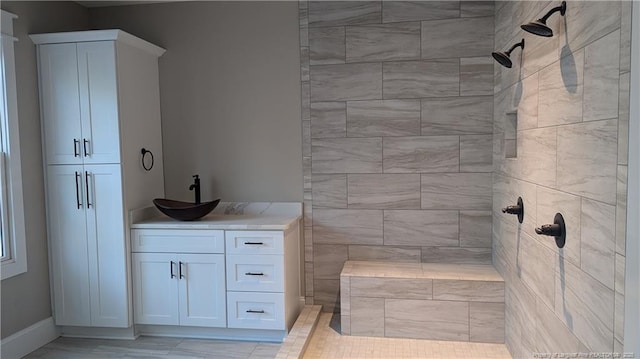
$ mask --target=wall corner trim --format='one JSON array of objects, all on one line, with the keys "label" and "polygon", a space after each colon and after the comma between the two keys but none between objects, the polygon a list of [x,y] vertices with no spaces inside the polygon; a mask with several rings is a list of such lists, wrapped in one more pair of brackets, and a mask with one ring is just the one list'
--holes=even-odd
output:
[{"label": "wall corner trim", "polygon": [[9,359],[20,358],[34,351],[59,337],[60,333],[59,329],[55,326],[53,317],[49,317],[34,324],[13,334],[8,337],[1,340],[1,357]]}]

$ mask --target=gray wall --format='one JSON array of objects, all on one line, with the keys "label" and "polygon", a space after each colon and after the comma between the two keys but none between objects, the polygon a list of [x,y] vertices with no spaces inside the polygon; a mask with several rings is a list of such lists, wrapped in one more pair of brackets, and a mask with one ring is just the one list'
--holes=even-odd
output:
[{"label": "gray wall", "polygon": [[167,52],[160,59],[160,81],[166,197],[193,201],[193,193],[188,191],[192,174],[201,174],[203,200],[220,198],[224,201],[302,201],[302,184],[299,63],[297,2],[186,2],[182,3],[156,4],[89,9],[91,26],[96,29],[119,28],[166,48]]},{"label": "gray wall", "polygon": [[[525,50],[513,52],[514,66],[511,70],[496,65],[494,136],[494,194],[493,227],[494,264],[506,280],[506,343],[514,357],[531,357],[532,352],[623,352],[625,244],[629,106],[630,52],[630,2],[610,1],[605,2],[569,1],[566,16],[553,15],[548,22],[555,34],[552,38],[537,37],[520,31],[519,25],[540,17],[556,3],[534,2],[498,2],[496,10],[496,48],[503,49],[525,37]],[[567,225],[566,246],[559,250],[552,238],[535,235],[534,228],[552,222],[556,212],[562,212]],[[506,113],[517,110],[517,158],[504,158],[504,134],[509,122]],[[500,208],[515,202],[519,195],[525,200],[525,222],[520,226],[515,217],[502,214]]]},{"label": "gray wall", "polygon": [[491,218],[493,79],[494,7],[492,2],[402,2],[396,1],[344,2],[300,1],[303,105],[303,144],[305,192],[305,246],[306,296],[329,312],[339,305],[339,275],[345,260],[375,260],[413,262],[491,263]]},{"label": "gray wall", "polygon": [[15,45],[18,110],[24,195],[28,272],[2,281],[1,306],[1,336],[4,338],[41,320],[51,317],[51,304],[50,300],[45,208],[40,121],[39,102],[35,45],[31,41],[27,35],[33,33],[82,30],[88,27],[88,13],[86,9],[74,3],[68,2],[21,2],[1,1],[1,8],[19,16],[14,22],[14,34],[19,40]]}]

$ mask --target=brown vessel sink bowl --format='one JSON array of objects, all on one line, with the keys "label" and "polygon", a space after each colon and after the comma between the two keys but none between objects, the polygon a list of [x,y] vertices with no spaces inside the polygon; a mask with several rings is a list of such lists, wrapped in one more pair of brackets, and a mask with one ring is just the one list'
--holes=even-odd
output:
[{"label": "brown vessel sink bowl", "polygon": [[154,205],[163,213],[171,218],[183,221],[191,221],[199,219],[207,215],[217,206],[220,201],[220,199],[208,202],[203,202],[199,204],[158,198],[153,200]]}]

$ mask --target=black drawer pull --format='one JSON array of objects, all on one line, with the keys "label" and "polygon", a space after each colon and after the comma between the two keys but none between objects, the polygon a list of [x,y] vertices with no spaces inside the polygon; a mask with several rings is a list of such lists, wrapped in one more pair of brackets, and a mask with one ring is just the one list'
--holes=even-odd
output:
[{"label": "black drawer pull", "polygon": [[245,273],[245,275],[250,276],[262,276],[265,274],[261,273],[256,273],[249,272]]},{"label": "black drawer pull", "polygon": [[245,245],[262,245],[265,243],[261,242],[244,242]]},{"label": "black drawer pull", "polygon": [[247,313],[254,313],[263,314],[265,313],[264,310],[246,310]]}]

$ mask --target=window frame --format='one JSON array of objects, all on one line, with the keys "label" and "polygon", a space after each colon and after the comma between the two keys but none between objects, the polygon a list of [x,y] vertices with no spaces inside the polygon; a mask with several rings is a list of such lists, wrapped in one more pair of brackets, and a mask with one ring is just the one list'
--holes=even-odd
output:
[{"label": "window frame", "polygon": [[1,276],[2,280],[27,272],[26,239],[21,161],[20,156],[19,129],[18,115],[14,43],[18,40],[13,35],[13,21],[18,16],[2,10],[1,15],[1,34],[0,75],[4,81],[0,81],[0,129],[2,137],[0,141],[1,150],[0,177],[2,206],[2,245],[7,250],[1,261]]}]

